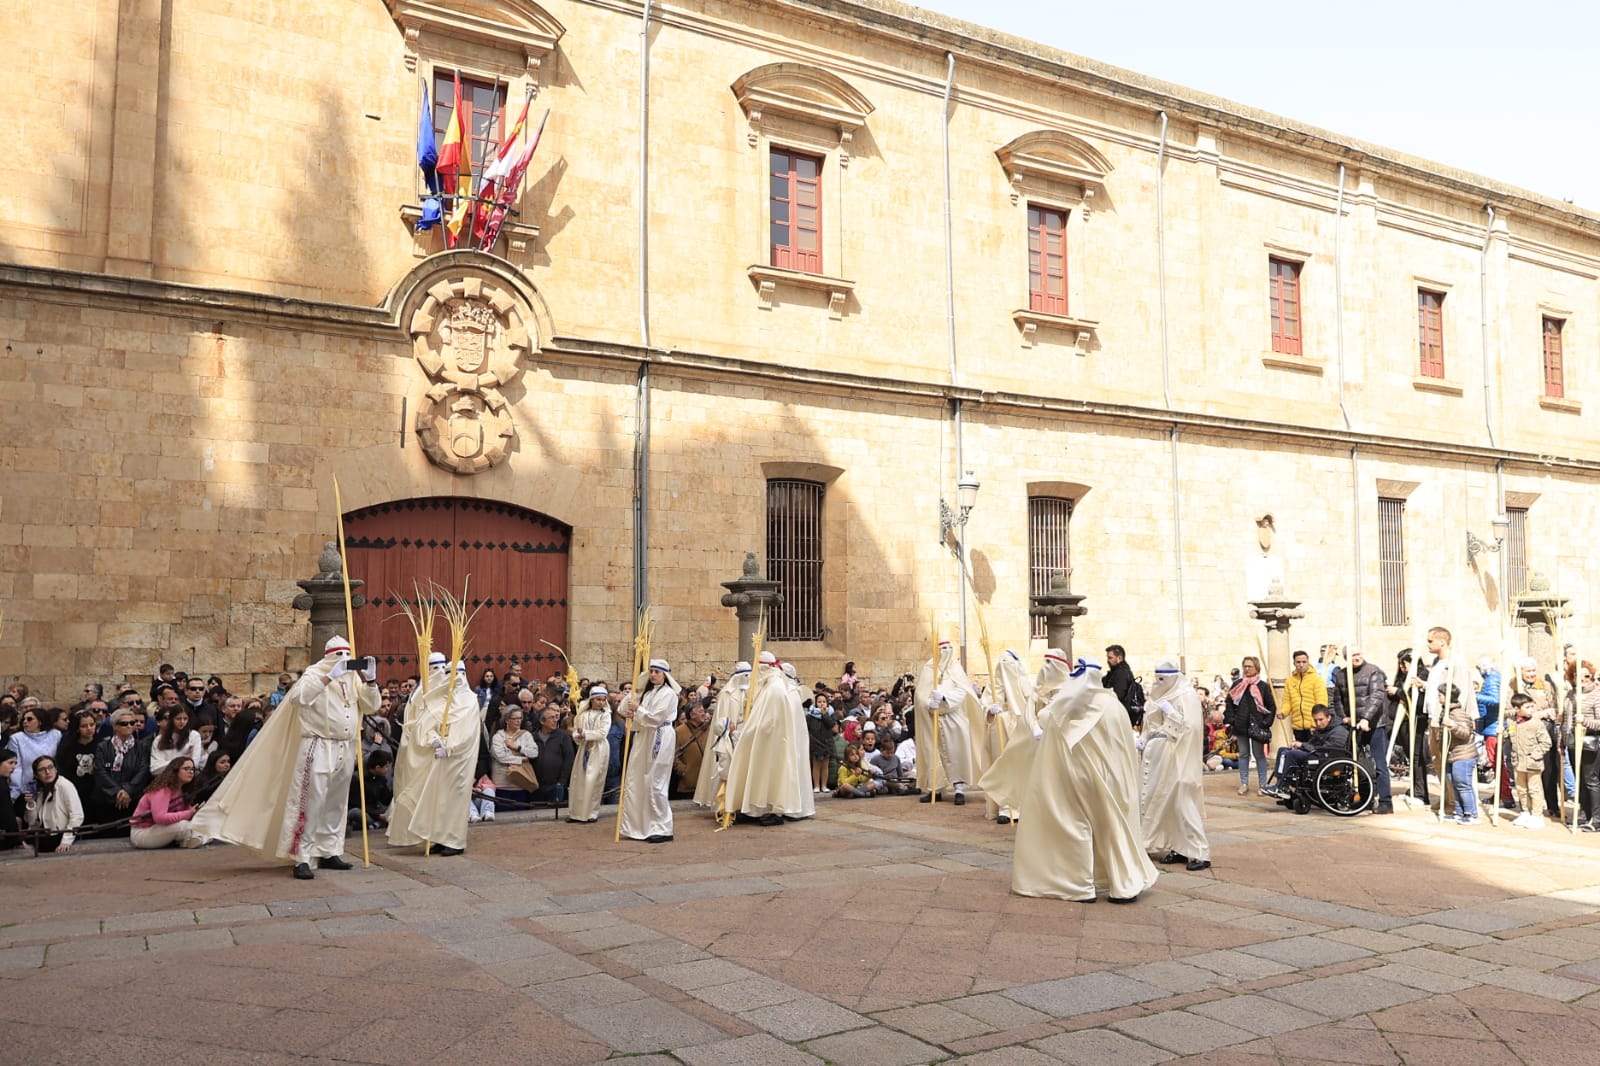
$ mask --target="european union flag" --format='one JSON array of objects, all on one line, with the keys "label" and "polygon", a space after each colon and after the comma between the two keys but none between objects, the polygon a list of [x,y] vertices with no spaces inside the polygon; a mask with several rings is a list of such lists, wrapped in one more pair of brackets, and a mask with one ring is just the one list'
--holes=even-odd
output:
[{"label": "european union flag", "polygon": [[417,139],[417,163],[422,172],[426,191],[422,205],[422,215],[416,227],[418,232],[426,231],[442,221],[441,203],[439,198],[440,182],[436,167],[439,155],[435,139],[428,88],[424,83]]}]

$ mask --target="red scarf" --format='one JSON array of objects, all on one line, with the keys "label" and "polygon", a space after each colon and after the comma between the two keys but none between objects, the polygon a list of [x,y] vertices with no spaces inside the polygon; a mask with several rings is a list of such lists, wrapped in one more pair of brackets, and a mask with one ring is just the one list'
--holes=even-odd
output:
[{"label": "red scarf", "polygon": [[[1252,685],[1259,686],[1262,682],[1261,675],[1251,678],[1243,678],[1230,690],[1229,695],[1230,700],[1237,704],[1248,687]],[[1255,701],[1258,709],[1264,708],[1264,700],[1259,688],[1255,696]]]}]

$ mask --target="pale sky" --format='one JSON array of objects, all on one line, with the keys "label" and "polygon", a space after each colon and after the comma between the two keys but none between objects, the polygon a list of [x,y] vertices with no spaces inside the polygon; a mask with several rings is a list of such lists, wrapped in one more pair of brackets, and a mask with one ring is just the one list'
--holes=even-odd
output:
[{"label": "pale sky", "polygon": [[1600,112],[1600,4],[1590,0],[1431,0],[1345,0],[1337,4],[1311,0],[1102,0],[1096,3],[1064,3],[1059,0],[910,0],[919,6],[1288,117],[1326,130],[1445,164],[1600,212],[1600,156],[1594,140]]}]

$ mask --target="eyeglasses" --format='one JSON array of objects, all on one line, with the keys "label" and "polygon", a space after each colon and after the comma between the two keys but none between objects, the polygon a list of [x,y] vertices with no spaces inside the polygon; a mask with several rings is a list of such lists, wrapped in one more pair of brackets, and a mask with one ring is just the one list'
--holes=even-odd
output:
[{"label": "eyeglasses", "polygon": [[119,719],[113,722],[113,727],[131,727],[134,722],[130,719]]},{"label": "eyeglasses", "polygon": [[123,702],[122,706],[127,707],[141,707],[145,705],[145,701],[141,699],[135,699],[133,700],[128,700]]}]

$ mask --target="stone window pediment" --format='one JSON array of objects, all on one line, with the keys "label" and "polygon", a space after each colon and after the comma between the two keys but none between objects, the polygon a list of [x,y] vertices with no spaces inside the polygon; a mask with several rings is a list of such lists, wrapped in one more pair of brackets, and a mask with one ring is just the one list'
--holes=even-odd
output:
[{"label": "stone window pediment", "polygon": [[840,146],[847,146],[854,132],[864,126],[874,107],[859,91],[837,76],[819,68],[795,63],[775,63],[756,68],[742,75],[730,86],[750,124],[749,138],[753,147],[760,134],[763,122],[775,118],[828,129],[836,133]]},{"label": "stone window pediment", "polygon": [[419,49],[425,47],[423,37],[461,41],[522,56],[530,77],[537,85],[539,69],[544,59],[553,53],[566,30],[562,24],[542,8],[528,0],[455,0],[449,5],[418,0],[385,0],[391,16],[405,35],[407,51],[406,60],[408,70],[415,70]]},{"label": "stone window pediment", "polygon": [[1086,201],[1105,190],[1106,180],[1114,167],[1102,153],[1078,137],[1057,130],[1039,130],[1021,135],[995,152],[1013,188],[1013,199],[1020,199],[1025,187],[1043,191],[1076,187],[1080,198]]}]

